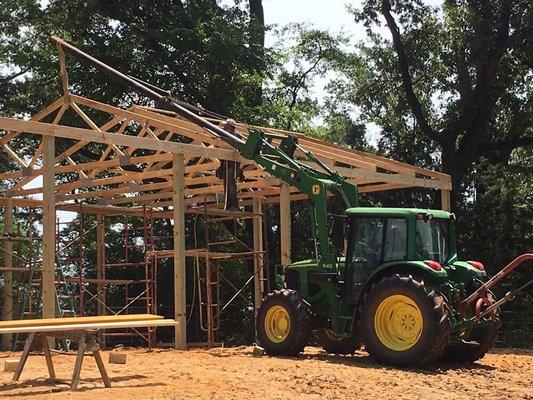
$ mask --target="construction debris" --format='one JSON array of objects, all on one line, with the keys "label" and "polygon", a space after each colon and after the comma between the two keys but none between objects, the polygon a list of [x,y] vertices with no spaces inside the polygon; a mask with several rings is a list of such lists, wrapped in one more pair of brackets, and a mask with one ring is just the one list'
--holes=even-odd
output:
[{"label": "construction debris", "polygon": [[252,354],[253,357],[261,357],[264,355],[265,351],[265,349],[261,347],[256,345],[257,346],[254,346]]},{"label": "construction debris", "polygon": [[19,362],[19,360],[17,359],[8,359],[4,361],[4,372],[14,372],[16,369]]},{"label": "construction debris", "polygon": [[113,352],[109,353],[109,358],[108,360],[110,364],[126,364],[127,359],[127,355],[126,353],[122,353]]}]

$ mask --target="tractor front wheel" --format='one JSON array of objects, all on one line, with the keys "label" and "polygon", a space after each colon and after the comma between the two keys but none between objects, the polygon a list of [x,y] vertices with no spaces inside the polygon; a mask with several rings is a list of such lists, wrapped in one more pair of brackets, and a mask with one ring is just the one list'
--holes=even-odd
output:
[{"label": "tractor front wheel", "polygon": [[265,350],[267,354],[274,355],[283,355],[292,356],[297,355],[304,350],[304,347],[309,343],[311,314],[309,307],[299,293],[293,290],[286,289],[276,291],[268,295],[263,302],[258,312],[256,323],[257,338],[260,344]]},{"label": "tractor front wheel", "polygon": [[373,286],[363,303],[360,321],[360,329],[366,349],[373,358],[382,363],[407,366],[422,366],[433,362],[441,356],[450,339],[451,325],[445,306],[445,299],[434,290],[426,287],[423,282],[414,279],[410,276],[403,276],[395,275],[383,279]]}]

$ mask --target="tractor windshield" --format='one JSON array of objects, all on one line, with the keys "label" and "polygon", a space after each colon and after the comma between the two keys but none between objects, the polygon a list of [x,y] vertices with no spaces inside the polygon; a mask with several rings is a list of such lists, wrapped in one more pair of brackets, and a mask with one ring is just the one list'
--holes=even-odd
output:
[{"label": "tractor windshield", "polygon": [[416,252],[418,257],[422,260],[433,260],[442,263],[447,262],[450,256],[450,244],[449,223],[449,219],[432,219],[430,220],[417,220],[416,225]]}]

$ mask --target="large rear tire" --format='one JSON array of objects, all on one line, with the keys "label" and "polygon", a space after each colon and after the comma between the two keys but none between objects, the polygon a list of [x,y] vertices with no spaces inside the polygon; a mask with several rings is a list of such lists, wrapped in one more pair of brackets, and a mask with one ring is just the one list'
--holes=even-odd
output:
[{"label": "large rear tire", "polygon": [[285,289],[273,292],[266,297],[261,306],[258,313],[256,323],[256,330],[259,343],[265,350],[267,354],[274,355],[279,355],[294,356],[299,354],[309,342],[311,331],[311,312],[308,305],[298,292],[294,290]]},{"label": "large rear tire", "polygon": [[470,364],[483,358],[486,354],[494,345],[498,337],[498,332],[499,324],[495,323],[488,326],[476,328],[465,333],[461,338],[461,342],[452,344],[446,348],[441,359],[441,360],[445,362],[465,364]]},{"label": "large rear tire", "polygon": [[401,276],[397,275],[387,277],[375,284],[366,296],[362,308],[360,323],[361,332],[366,349],[375,360],[381,363],[403,366],[422,366],[432,363],[443,354],[444,348],[449,344],[451,328],[448,312],[445,307],[444,297],[434,290],[425,286],[423,282],[414,279],[410,276]]},{"label": "large rear tire", "polygon": [[334,354],[345,355],[354,354],[362,345],[361,339],[353,334],[347,337],[335,335],[331,330],[327,329],[322,329],[318,331],[317,330],[316,334],[319,343],[328,354]]}]

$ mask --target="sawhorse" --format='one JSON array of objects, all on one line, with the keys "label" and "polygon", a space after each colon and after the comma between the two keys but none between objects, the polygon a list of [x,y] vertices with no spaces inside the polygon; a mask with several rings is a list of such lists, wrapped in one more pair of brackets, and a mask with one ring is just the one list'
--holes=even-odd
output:
[{"label": "sawhorse", "polygon": [[62,332],[61,331],[55,332],[31,332],[26,340],[23,352],[13,377],[13,381],[18,381],[29,355],[34,342],[40,342],[43,350],[47,365],[49,374],[52,380],[56,379],[55,371],[52,360],[50,344],[47,337],[52,337],[60,339],[68,339],[77,343],[78,347],[77,355],[70,385],[70,391],[76,390],[80,379],[81,368],[86,351],[90,351],[94,357],[106,388],[111,387],[111,383],[103,362],[100,352],[100,348],[96,338],[97,330],[85,330]]}]

